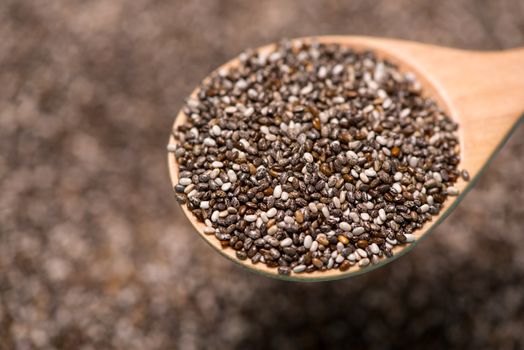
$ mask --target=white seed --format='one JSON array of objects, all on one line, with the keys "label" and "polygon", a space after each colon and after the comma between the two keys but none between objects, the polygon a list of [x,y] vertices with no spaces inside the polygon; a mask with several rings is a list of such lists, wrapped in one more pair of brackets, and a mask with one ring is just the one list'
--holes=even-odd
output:
[{"label": "white seed", "polygon": [[392,189],[398,194],[400,194],[402,192],[402,188],[400,184],[400,183],[397,182],[392,185]]},{"label": "white seed", "polygon": [[341,222],[339,225],[340,229],[342,229],[342,230],[347,232],[351,231],[351,225],[349,223],[345,222]]},{"label": "white seed", "polygon": [[310,251],[313,252],[317,251],[319,243],[317,241],[313,241],[310,248]]},{"label": "white seed", "polygon": [[277,213],[277,209],[276,208],[273,208],[269,209],[266,213],[267,217],[269,218],[273,218]]},{"label": "white seed", "polygon": [[303,244],[306,249],[310,249],[312,245],[313,241],[312,237],[311,235],[307,235],[304,239],[304,240]]},{"label": "white seed", "polygon": [[317,74],[320,79],[324,79],[327,75],[327,68],[325,66],[321,66],[318,70]]},{"label": "white seed", "polygon": [[383,145],[383,146],[387,144],[387,141],[384,137],[379,135],[379,136],[376,137],[376,141],[381,145]]},{"label": "white seed", "polygon": [[368,258],[364,258],[359,261],[359,266],[362,267],[369,265],[370,261]]},{"label": "white seed", "polygon": [[212,214],[211,219],[212,222],[216,222],[219,218],[219,211],[215,210]]},{"label": "white seed", "polygon": [[215,136],[219,136],[221,134],[221,130],[220,126],[219,126],[215,124],[212,128],[211,127],[210,133]]},{"label": "white seed", "polygon": [[175,152],[177,149],[177,145],[175,144],[168,144],[166,148],[168,152]]},{"label": "white seed", "polygon": [[289,197],[289,193],[284,191],[283,191],[281,195],[281,199],[284,201],[288,201],[287,200]]},{"label": "white seed", "polygon": [[227,174],[230,181],[231,182],[233,183],[237,181],[237,176],[235,172],[236,171],[234,171],[230,169],[231,170],[228,170]]},{"label": "white seed", "polygon": [[341,263],[346,259],[341,255],[339,255],[335,258],[335,262],[340,264]]},{"label": "white seed", "polygon": [[303,156],[305,160],[309,163],[313,163],[314,159],[311,153],[307,152],[305,152]]},{"label": "white seed", "polygon": [[356,252],[358,252],[356,253],[362,257],[362,258],[366,258],[368,255],[366,251],[365,250],[361,248],[357,248]]},{"label": "white seed", "polygon": [[341,206],[341,205],[340,201],[338,197],[334,197],[333,200],[333,204],[334,202],[335,207],[339,209]]},{"label": "white seed", "polygon": [[379,212],[379,215],[380,219],[385,222],[387,218],[385,210],[381,208],[381,210],[380,208],[378,214]]},{"label": "white seed", "polygon": [[404,175],[400,172],[396,172],[394,175],[394,180],[398,182],[398,181],[402,181],[401,180],[403,176]]},{"label": "white seed", "polygon": [[334,259],[332,258],[331,257],[328,261],[327,268],[330,269],[333,267],[334,263]]},{"label": "white seed", "polygon": [[392,239],[387,237],[386,239],[387,243],[392,244],[390,245],[394,245],[393,246],[398,244],[398,241],[396,239]]},{"label": "white seed", "polygon": [[211,234],[215,233],[215,229],[212,227],[206,226],[203,231],[206,234]]},{"label": "white seed", "polygon": [[200,208],[203,209],[209,209],[209,201],[204,201],[200,202]]},{"label": "white seed", "polygon": [[459,194],[459,190],[457,188],[453,187],[448,187],[446,191],[447,191],[447,193],[451,196],[457,196]]},{"label": "white seed", "polygon": [[379,254],[380,252],[380,250],[377,244],[376,243],[372,243],[370,246],[370,249],[373,254]]},{"label": "white seed", "polygon": [[220,170],[219,169],[215,169],[209,173],[210,179],[214,179],[220,174]]},{"label": "white seed", "polygon": [[313,90],[313,85],[310,83],[304,87],[300,90],[300,94],[302,95],[306,95],[312,92]]},{"label": "white seed", "polygon": [[336,65],[335,65],[332,71],[332,74],[335,75],[339,75],[344,70],[344,66],[342,64],[338,64]]},{"label": "white seed", "polygon": [[370,215],[364,212],[360,214],[360,217],[363,219],[361,220],[368,221],[370,220]]},{"label": "white seed", "polygon": [[208,137],[204,139],[203,142],[204,145],[210,147],[215,147],[216,145],[216,144],[215,140],[209,137]]},{"label": "white seed", "polygon": [[306,269],[306,265],[302,264],[300,265],[298,265],[293,268],[293,272],[298,273],[304,272]]},{"label": "white seed", "polygon": [[369,168],[364,171],[365,175],[367,175],[369,177],[375,177],[377,174],[375,170],[371,168]]},{"label": "white seed", "polygon": [[193,181],[189,178],[180,178],[179,180],[179,184],[185,186],[187,186],[191,184],[192,182]]},{"label": "white seed", "polygon": [[317,206],[313,203],[309,203],[308,206],[309,210],[314,214],[315,214],[319,211],[318,210]]},{"label": "white seed", "polygon": [[369,182],[369,179],[367,175],[363,172],[359,174],[359,176],[362,181],[362,182],[367,183]]},{"label": "white seed", "polygon": [[406,238],[406,242],[409,243],[413,242],[417,239],[416,238],[414,234],[406,234],[408,233],[404,234]]},{"label": "white seed", "polygon": [[433,172],[433,177],[437,182],[441,183],[442,181],[442,175],[441,177],[440,173],[436,172]]},{"label": "white seed", "polygon": [[346,197],[347,191],[341,191],[339,197],[339,199],[341,204],[345,203],[346,199]]},{"label": "white seed", "polygon": [[237,110],[238,109],[234,106],[229,106],[224,109],[224,112],[228,114],[232,114],[236,112]]},{"label": "white seed", "polygon": [[292,239],[288,237],[288,238],[283,239],[280,243],[281,246],[284,247],[288,247],[292,245],[293,241]]},{"label": "white seed", "polygon": [[244,117],[249,118],[254,112],[254,108],[252,107],[250,107],[246,109],[243,113]]},{"label": "white seed", "polygon": [[428,204],[423,204],[420,208],[421,213],[426,213],[429,209],[430,208]]},{"label": "white seed", "polygon": [[294,218],[290,216],[287,216],[287,214],[284,218],[284,222],[287,224],[294,224],[295,222]]},{"label": "white seed", "polygon": [[278,198],[277,199],[281,197],[282,191],[281,185],[276,185],[278,186],[275,186],[273,193],[274,198]]},{"label": "white seed", "polygon": [[440,139],[440,135],[441,134],[437,133],[433,135],[429,140],[430,145],[433,145],[437,143]]},{"label": "white seed", "polygon": [[360,218],[358,214],[354,212],[350,212],[349,215],[349,216],[352,220],[352,221],[356,223],[360,222]]},{"label": "white seed", "polygon": [[249,222],[253,222],[256,221],[257,217],[257,215],[247,215],[244,217],[245,221]]},{"label": "white seed", "polygon": [[214,168],[222,168],[224,166],[222,162],[218,161],[213,161],[211,165]]},{"label": "white seed", "polygon": [[268,134],[265,136],[266,140],[271,141],[275,141],[277,140],[277,136],[273,134]]},{"label": "white seed", "polygon": [[327,206],[323,206],[322,211],[322,213],[325,218],[329,218],[330,213],[329,212],[329,208],[328,210]]},{"label": "white seed", "polygon": [[224,183],[221,187],[221,190],[224,191],[228,191],[232,186],[233,185],[229,182]]},{"label": "white seed", "polygon": [[414,168],[417,166],[419,159],[416,157],[411,157],[409,160],[409,165]]}]

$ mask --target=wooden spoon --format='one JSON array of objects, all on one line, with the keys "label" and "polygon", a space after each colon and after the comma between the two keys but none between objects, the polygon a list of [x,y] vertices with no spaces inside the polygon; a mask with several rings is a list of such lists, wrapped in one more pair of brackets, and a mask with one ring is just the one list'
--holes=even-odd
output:
[{"label": "wooden spoon", "polygon": [[[269,268],[264,263],[252,264],[249,259],[242,261],[236,258],[234,249],[229,248],[223,249],[214,235],[207,235],[202,232],[206,224],[199,222],[186,206],[181,206],[184,212],[201,237],[223,255],[249,269],[273,277],[302,281],[315,281],[337,279],[366,272],[390,262],[407,252],[436,226],[445,219],[472,186],[475,181],[523,118],[524,106],[524,48],[495,52],[466,51],[399,40],[352,36],[323,36],[311,38],[302,38],[296,40],[306,41],[315,40],[321,43],[336,43],[354,48],[358,50],[371,49],[381,58],[385,58],[398,65],[401,71],[409,71],[415,73],[423,87],[425,93],[435,99],[450,116],[459,123],[459,136],[461,148],[461,169],[467,169],[472,178],[470,182],[459,180],[454,186],[460,190],[459,197],[448,197],[439,215],[415,232],[416,239],[414,243],[393,247],[394,257],[382,259],[378,264],[361,268],[356,265],[344,272],[338,270],[319,271],[283,276],[278,274],[276,268]],[[168,163],[172,186],[178,184],[178,165],[173,152],[168,154]],[[186,121],[186,116],[181,110],[174,123],[173,130]],[[233,59],[221,67],[232,67],[239,64],[238,59]],[[275,45],[268,45],[257,49],[261,52],[272,50]],[[168,143],[173,144],[177,142],[172,134]],[[197,89],[191,95],[196,96]]]}]

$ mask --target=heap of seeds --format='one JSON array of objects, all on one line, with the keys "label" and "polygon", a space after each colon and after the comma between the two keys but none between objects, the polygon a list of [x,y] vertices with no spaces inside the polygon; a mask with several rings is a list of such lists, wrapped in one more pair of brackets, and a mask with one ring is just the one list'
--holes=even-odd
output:
[{"label": "heap of seeds", "polygon": [[[186,205],[197,218],[206,224],[205,234],[215,235],[225,248],[235,249],[237,258],[278,268],[280,274],[300,273],[331,269],[347,270],[356,263],[361,267],[378,263],[381,258],[392,256],[392,247],[415,241],[413,232],[439,212],[447,196],[456,196],[459,192],[451,185],[458,179],[459,145],[456,134],[457,126],[430,98],[423,96],[420,85],[413,74],[400,72],[394,64],[378,58],[371,52],[358,52],[340,45],[297,42],[283,42],[269,53],[246,52],[240,55],[238,67],[217,71],[201,84],[198,94],[188,100],[183,110],[188,121],[173,132],[178,144],[167,146],[179,163],[179,183],[174,187],[179,203]],[[467,180],[467,171],[461,175]]]}]

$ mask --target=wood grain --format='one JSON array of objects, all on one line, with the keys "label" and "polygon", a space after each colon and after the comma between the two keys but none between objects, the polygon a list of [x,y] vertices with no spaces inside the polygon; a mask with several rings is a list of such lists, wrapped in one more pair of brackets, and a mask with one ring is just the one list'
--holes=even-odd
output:
[{"label": "wood grain", "polygon": [[[370,271],[394,260],[411,249],[451,212],[471,187],[485,166],[507,139],[524,111],[524,48],[498,52],[487,52],[467,51],[398,40],[366,37],[340,36],[325,36],[312,38],[301,38],[296,40],[315,40],[325,43],[337,43],[358,49],[373,49],[379,56],[396,63],[402,71],[410,71],[416,74],[424,88],[424,92],[439,102],[440,106],[454,119],[460,124],[459,133],[461,148],[461,159],[460,168],[468,170],[472,178],[470,182],[459,181],[456,186],[462,193],[457,197],[449,197],[439,214],[414,233],[418,239],[410,245],[393,247],[394,257],[380,260],[379,264],[362,268],[357,265],[344,272],[338,270],[318,271],[287,276],[278,275],[276,268],[269,268],[262,263],[252,264],[249,259],[244,261],[237,259],[233,249],[223,249],[214,235],[207,235],[203,233],[205,225],[197,220],[186,206],[182,206],[183,211],[200,236],[226,257],[253,271],[273,277],[302,281],[317,281],[343,278]],[[178,183],[178,166],[173,153],[168,153],[168,164],[171,181],[173,186]],[[173,125],[173,129],[186,122],[186,115],[180,111]],[[218,68],[237,66],[239,61],[234,59]],[[257,49],[263,51],[272,50],[273,44]],[[177,141],[171,135],[168,143],[173,144]]]}]

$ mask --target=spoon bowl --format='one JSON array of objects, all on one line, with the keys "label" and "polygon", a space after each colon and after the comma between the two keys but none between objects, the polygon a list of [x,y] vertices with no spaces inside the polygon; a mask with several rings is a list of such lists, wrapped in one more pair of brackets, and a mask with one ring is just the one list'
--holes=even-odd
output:
[{"label": "spoon bowl", "polygon": [[[434,99],[447,114],[459,124],[458,134],[461,150],[461,161],[459,167],[468,171],[472,179],[469,183],[459,179],[454,185],[461,193],[456,197],[448,197],[438,214],[413,233],[416,238],[414,243],[394,246],[392,258],[382,258],[378,264],[361,267],[356,264],[346,271],[332,269],[325,271],[317,271],[286,276],[278,274],[277,268],[271,268],[262,263],[254,264],[249,260],[239,260],[231,248],[224,249],[216,237],[204,233],[205,224],[197,219],[186,206],[182,206],[182,210],[201,237],[223,255],[250,270],[269,276],[288,280],[305,281],[316,281],[340,279],[371,271],[392,261],[409,251],[447,217],[473,185],[475,181],[523,118],[521,116],[524,111],[524,48],[495,52],[466,51],[399,40],[352,36],[322,36],[294,39],[303,42],[315,40],[320,43],[339,44],[359,51],[372,50],[376,55],[397,65],[400,71],[414,73],[422,85],[424,94]],[[173,187],[177,184],[179,179],[179,169],[174,153],[168,152],[169,173]],[[175,120],[173,130],[186,122],[187,117],[181,109]],[[230,68],[239,65],[239,60],[235,58],[217,69]],[[276,46],[272,44],[257,49],[258,52],[269,52]],[[168,144],[177,144],[176,140],[172,133]],[[196,96],[198,88],[192,92],[191,96]]]}]

